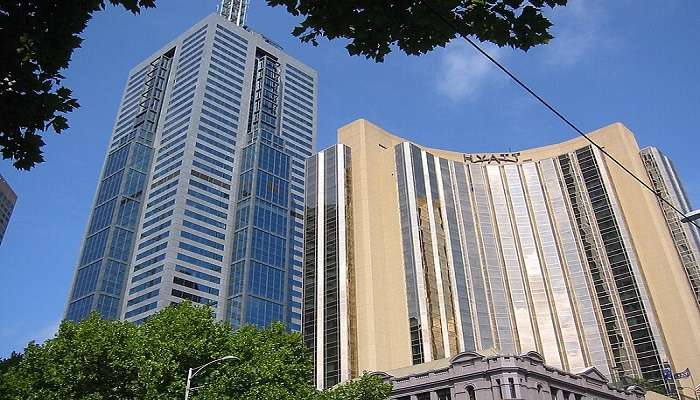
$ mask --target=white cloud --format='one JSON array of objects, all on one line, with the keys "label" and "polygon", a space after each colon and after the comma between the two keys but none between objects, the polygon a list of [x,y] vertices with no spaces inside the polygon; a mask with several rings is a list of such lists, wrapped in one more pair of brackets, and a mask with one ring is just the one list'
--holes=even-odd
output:
[{"label": "white cloud", "polygon": [[[473,99],[478,93],[484,83],[493,82],[494,76],[497,71],[495,66],[490,61],[460,38],[451,42],[439,55],[439,71],[435,74],[437,91],[453,101],[461,100],[466,98]],[[502,49],[492,45],[484,45],[482,48],[497,60],[502,54]]]},{"label": "white cloud", "polygon": [[[484,50],[499,61],[504,61],[507,68],[509,62],[522,57],[527,58],[547,69],[569,67],[581,61],[586,57],[592,57],[597,49],[614,47],[616,42],[614,35],[606,30],[606,24],[609,19],[603,0],[571,0],[566,7],[558,7],[546,14],[553,23],[552,32],[555,37],[549,44],[538,46],[526,53],[499,47],[486,43],[479,43]],[[502,72],[461,38],[456,38],[444,49],[437,52],[439,66],[437,72],[433,74],[436,78],[435,90],[454,102],[465,100],[474,100],[479,94],[483,86],[494,83],[495,79],[504,79]]]},{"label": "white cloud", "polygon": [[604,31],[607,15],[600,0],[573,0],[565,7],[558,7],[548,16],[553,24],[552,31],[554,38],[549,44],[541,46],[542,52],[540,56],[546,64],[560,66],[567,66],[577,63],[594,51],[596,47],[602,47],[609,46],[613,38]]}]

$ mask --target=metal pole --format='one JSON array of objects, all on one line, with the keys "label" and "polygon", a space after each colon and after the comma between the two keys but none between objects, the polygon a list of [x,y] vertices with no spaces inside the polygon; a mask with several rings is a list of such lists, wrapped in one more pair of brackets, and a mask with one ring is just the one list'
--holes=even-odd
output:
[{"label": "metal pole", "polygon": [[188,372],[188,376],[186,385],[185,400],[188,400],[189,398],[190,387],[191,383],[192,373],[192,368],[189,368]]},{"label": "metal pole", "polygon": [[209,362],[199,367],[195,368],[189,368],[188,372],[188,376],[186,385],[185,400],[189,400],[189,392],[192,390],[197,389],[197,387],[193,388],[191,386],[191,382],[195,375],[208,366],[215,363],[227,360],[241,360],[237,357],[229,355]]},{"label": "metal pole", "polygon": [[681,220],[681,222],[688,223],[692,222],[696,220],[700,219],[700,209],[694,211],[692,211],[686,214]]}]

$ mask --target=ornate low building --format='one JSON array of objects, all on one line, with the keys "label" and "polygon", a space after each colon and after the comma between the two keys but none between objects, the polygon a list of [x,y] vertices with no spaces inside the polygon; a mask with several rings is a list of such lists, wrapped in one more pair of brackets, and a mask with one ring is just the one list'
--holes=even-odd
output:
[{"label": "ornate low building", "polygon": [[372,374],[381,377],[388,383],[393,384],[392,400],[576,400],[639,400],[644,398],[645,392],[637,386],[629,386],[625,390],[612,385],[604,375],[593,366],[578,373],[572,373],[546,366],[542,357],[534,351],[517,356],[494,355],[486,356],[473,352],[463,352],[449,359],[443,359],[386,372],[376,372]]}]

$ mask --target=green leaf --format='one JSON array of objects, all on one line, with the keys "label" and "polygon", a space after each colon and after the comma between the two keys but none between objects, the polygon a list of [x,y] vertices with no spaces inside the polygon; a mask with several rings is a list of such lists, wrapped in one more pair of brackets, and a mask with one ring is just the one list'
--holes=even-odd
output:
[{"label": "green leaf", "polygon": [[458,35],[473,36],[482,41],[491,42],[500,46],[509,46],[523,50],[548,42],[551,37],[549,32],[550,22],[542,15],[543,9],[566,5],[566,0],[391,0],[383,1],[365,0],[327,1],[307,0],[266,0],[269,6],[284,6],[293,15],[300,15],[303,19],[291,32],[303,42],[309,42],[316,45],[318,38],[324,37],[330,40],[341,38],[350,41],[345,47],[350,55],[361,55],[380,63],[396,47],[410,55],[422,55],[438,47],[443,47]]},{"label": "green leaf", "polygon": [[[3,1],[0,22],[0,76],[13,78],[12,90],[5,90],[0,86],[0,138],[0,148],[3,158],[12,160],[15,168],[28,170],[44,160],[42,154],[43,141],[40,135],[49,128],[58,133],[69,128],[65,114],[79,107],[77,100],[71,97],[71,91],[60,84],[64,78],[60,72],[68,67],[73,51],[80,46],[83,40],[80,36],[94,13],[104,8],[106,2],[99,0],[67,1],[56,2],[40,0]],[[109,0],[110,4],[120,6],[133,13],[155,6],[155,0]]]},{"label": "green leaf", "polygon": [[40,345],[29,344],[23,353],[0,363],[0,398],[9,400],[30,399],[159,399],[183,398],[188,370],[228,355],[234,355],[237,359],[213,364],[197,374],[192,384],[200,388],[191,395],[193,400],[235,399],[248,400],[385,400],[392,388],[374,377],[365,376],[325,392],[317,392],[311,384],[313,369],[310,355],[299,333],[288,333],[282,324],[274,324],[263,330],[247,325],[234,332],[227,324],[215,320],[212,309],[185,303],[165,308],[139,326],[127,322],[102,320],[96,312],[80,323],[63,322],[56,336]]}]

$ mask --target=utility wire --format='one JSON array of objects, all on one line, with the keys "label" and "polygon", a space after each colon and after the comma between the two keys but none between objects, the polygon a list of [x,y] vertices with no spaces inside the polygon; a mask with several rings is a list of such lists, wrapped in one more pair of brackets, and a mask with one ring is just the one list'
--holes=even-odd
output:
[{"label": "utility wire", "polygon": [[[548,109],[586,140],[616,164],[625,172],[633,178],[662,202],[666,204],[681,216],[681,219],[685,218],[685,213],[658,193],[649,185],[631,171],[611,155],[601,146],[594,141],[549,103],[536,93],[508,69],[479,46],[479,45],[464,34],[451,22],[432,8],[426,1],[423,5],[426,7],[440,19],[458,35],[466,41],[513,80],[521,87],[535,98]],[[694,221],[688,221],[697,228],[700,229],[700,225]]]}]

